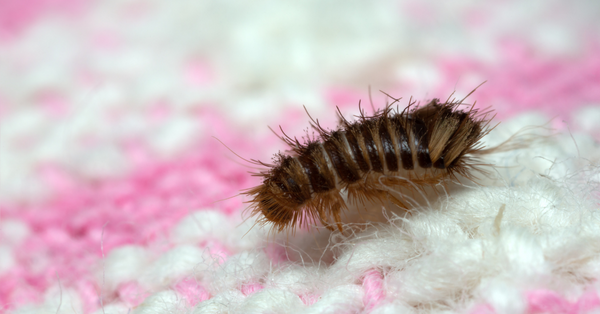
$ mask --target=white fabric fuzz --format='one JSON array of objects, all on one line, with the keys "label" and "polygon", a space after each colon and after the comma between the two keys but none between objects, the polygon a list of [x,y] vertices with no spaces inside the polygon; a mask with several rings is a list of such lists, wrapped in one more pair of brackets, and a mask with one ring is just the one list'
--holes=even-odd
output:
[{"label": "white fabric fuzz", "polygon": [[[303,103],[318,118],[332,100],[323,93],[325,87],[340,86],[363,91],[367,84],[408,87],[415,99],[428,99],[433,88],[446,84],[447,70],[439,68],[439,56],[459,56],[479,62],[505,60],[498,46],[498,38],[520,38],[540,51],[551,50],[559,54],[579,53],[589,38],[589,24],[596,25],[598,5],[587,1],[515,1],[499,6],[486,3],[425,1],[420,4],[390,0],[362,1],[303,1],[291,6],[279,1],[150,1],[126,0],[90,2],[90,13],[70,20],[52,17],[42,18],[0,50],[4,71],[0,71],[2,130],[0,137],[0,198],[17,202],[42,200],[54,192],[40,177],[39,165],[56,164],[78,177],[99,180],[128,172],[133,165],[123,145],[130,142],[144,143],[156,159],[175,156],[209,133],[196,113],[214,110],[251,132],[268,132],[264,125],[277,125],[285,108],[300,108]],[[115,249],[97,265],[97,282],[108,303],[120,285],[131,282],[152,295],[135,309],[121,303],[107,304],[98,313],[238,313],[262,310],[283,313],[328,313],[338,309],[359,312],[367,289],[361,286],[365,271],[382,273],[383,299],[373,313],[461,311],[486,301],[499,313],[516,313],[526,308],[525,291],[542,287],[576,298],[587,285],[599,290],[600,258],[597,196],[599,149],[591,136],[567,132],[528,144],[527,148],[489,157],[494,179],[483,178],[481,187],[452,187],[409,215],[347,228],[354,233],[342,235],[325,231],[268,237],[250,221],[239,225],[237,219],[210,211],[193,213],[172,230],[166,252],[131,246]],[[85,307],[72,290],[52,288],[42,305],[20,309],[15,313],[83,313]],[[14,256],[30,229],[5,221],[1,223],[0,273],[15,263]],[[551,119],[531,113],[505,122],[483,140],[493,146],[528,125],[543,125]],[[190,277],[208,291],[208,300],[193,306],[183,302],[184,296],[172,286]],[[61,118],[39,108],[38,92],[53,91],[66,100]],[[600,111],[592,106],[573,115],[584,131],[597,134]],[[206,71],[216,75],[202,84],[189,84],[184,71],[193,63],[209,66]],[[148,111],[158,100],[172,111],[166,121],[148,119]],[[456,79],[471,87],[491,78],[468,75]],[[104,34],[115,35],[116,47],[109,49],[95,42]],[[301,305],[295,295],[304,295],[315,304]],[[265,289],[241,293],[244,286],[253,284]],[[226,253],[224,257],[210,250],[216,242]],[[141,9],[141,14],[129,17],[132,8]],[[502,113],[502,103],[490,105]],[[168,176],[156,184],[171,184]],[[284,256],[271,263],[269,256]],[[457,90],[457,98],[470,90]]]},{"label": "white fabric fuzz", "polygon": [[167,287],[175,282],[179,279],[192,275],[196,275],[201,276],[205,271],[214,267],[219,261],[217,257],[213,257],[206,249],[202,249],[196,246],[188,245],[182,245],[174,248],[163,254],[148,267],[143,272],[139,280],[142,285],[151,291],[156,288]]},{"label": "white fabric fuzz", "polygon": [[258,281],[258,279],[262,279],[270,270],[270,263],[268,257],[263,253],[259,251],[246,251],[239,254],[233,255],[212,274],[209,278],[211,292],[219,292],[242,287],[240,286],[253,280]]},{"label": "white fabric fuzz", "polygon": [[[111,288],[128,280],[136,281],[154,296],[143,303],[149,314],[156,310],[201,313],[332,313],[345,310],[351,312],[363,308],[367,292],[378,300],[372,313],[412,312],[433,313],[463,311],[485,303],[500,313],[518,313],[527,308],[525,292],[537,289],[552,289],[563,295],[579,296],[584,290],[583,282],[590,286],[600,270],[600,217],[593,192],[598,184],[598,171],[592,163],[578,157],[573,140],[590,141],[584,134],[566,135],[556,134],[531,143],[530,147],[492,156],[492,162],[503,162],[482,185],[451,186],[437,194],[433,193],[422,207],[416,208],[406,215],[387,213],[387,221],[348,225],[346,234],[298,230],[296,235],[278,235],[267,239],[265,230],[255,227],[246,239],[241,237],[252,227],[252,221],[237,225],[228,217],[208,209],[192,213],[171,231],[172,249],[155,258],[139,247],[126,247],[115,250],[104,260],[105,286]],[[194,278],[210,294],[209,299],[192,307],[183,303],[179,294],[162,291],[178,283],[183,278]],[[367,291],[362,285],[363,276],[371,270],[381,273],[381,291]],[[222,256],[210,252],[211,243],[221,243],[237,254]],[[272,262],[266,253],[284,254],[289,261]],[[525,125],[541,119],[537,116],[526,116],[515,119]],[[600,151],[591,147],[584,148],[590,159],[600,158]],[[491,133],[490,142],[502,139],[502,135]],[[509,121],[507,129],[520,128]],[[235,238],[245,239],[236,245]],[[367,210],[378,211],[382,209],[374,207]],[[199,248],[207,242],[208,249]]]},{"label": "white fabric fuzz", "polygon": [[43,297],[43,301],[42,304],[25,306],[12,312],[14,314],[34,314],[51,313],[60,314],[83,313],[83,305],[78,293],[75,289],[68,289],[64,288],[60,285],[55,285],[46,291]]},{"label": "white fabric fuzz", "polygon": [[263,289],[246,298],[240,306],[236,308],[234,312],[242,314],[243,313],[253,314],[268,313],[288,313],[292,312],[296,313],[307,312],[301,311],[304,309],[304,305],[299,296],[287,290],[275,289]]},{"label": "white fabric fuzz", "polygon": [[137,306],[132,312],[132,314],[175,314],[182,313],[186,308],[185,300],[181,298],[173,291],[162,291],[146,298],[143,303]]},{"label": "white fabric fuzz", "polygon": [[193,309],[192,314],[217,314],[234,313],[234,309],[241,303],[242,303],[245,297],[239,290],[232,290],[216,295],[210,299],[204,302],[200,303]]},{"label": "white fabric fuzz", "polygon": [[357,285],[341,285],[332,288],[323,293],[317,302],[310,307],[305,311],[298,311],[295,313],[307,313],[314,314],[319,313],[324,314],[347,313],[356,312],[363,307],[363,302],[362,298],[364,293],[363,289]]},{"label": "white fabric fuzz", "polygon": [[231,220],[221,212],[209,209],[195,212],[183,219],[172,229],[171,236],[171,240],[176,243],[186,243],[190,244],[199,243],[206,240],[225,240],[233,226],[231,226]]},{"label": "white fabric fuzz", "polygon": [[150,255],[144,247],[130,245],[120,247],[113,250],[110,253],[97,267],[99,268],[97,272],[97,281],[103,284],[102,290],[109,291],[113,291],[119,284],[134,280],[139,278],[143,271],[150,263]]}]

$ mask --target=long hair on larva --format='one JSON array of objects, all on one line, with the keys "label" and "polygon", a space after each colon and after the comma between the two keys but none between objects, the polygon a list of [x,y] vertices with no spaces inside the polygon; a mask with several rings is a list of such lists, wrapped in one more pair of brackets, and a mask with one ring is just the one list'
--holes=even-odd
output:
[{"label": "long hair on larva", "polygon": [[252,160],[266,169],[252,175],[262,178],[262,183],[243,192],[251,198],[249,209],[253,215],[259,215],[258,224],[272,224],[272,230],[280,232],[287,228],[310,225],[320,221],[327,229],[334,230],[334,225],[342,232],[341,213],[348,208],[341,192],[346,190],[348,203],[363,204],[367,202],[390,202],[407,210],[406,200],[398,190],[423,192],[426,188],[458,180],[458,176],[473,180],[474,171],[484,172],[479,157],[495,149],[484,149],[480,139],[491,131],[490,123],[493,117],[490,110],[479,111],[472,105],[463,104],[464,99],[457,101],[450,96],[444,103],[435,98],[422,107],[411,99],[408,106],[402,110],[392,106],[400,100],[387,95],[395,101],[368,117],[359,106],[360,114],[355,121],[349,121],[337,110],[341,125],[336,130],[325,130],[309,114],[311,127],[318,133],[315,137],[306,137],[302,142],[283,133],[280,137],[289,147],[289,151],[275,154],[272,164]]}]

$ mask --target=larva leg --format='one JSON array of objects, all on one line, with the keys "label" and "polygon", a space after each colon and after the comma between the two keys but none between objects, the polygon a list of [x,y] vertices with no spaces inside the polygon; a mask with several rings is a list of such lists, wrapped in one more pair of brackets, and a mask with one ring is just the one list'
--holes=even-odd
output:
[{"label": "larva leg", "polygon": [[392,203],[403,209],[408,210],[409,210],[409,208],[406,204],[396,197],[390,194],[389,193],[389,198]]},{"label": "larva leg", "polygon": [[343,228],[342,227],[340,213],[342,206],[343,205],[338,202],[334,203],[331,209],[332,213],[334,217],[335,222],[339,231],[342,232],[343,232]]},{"label": "larva leg", "polygon": [[[337,228],[340,232],[343,232],[342,223],[340,214],[342,209],[346,207],[343,199],[337,194],[334,195],[326,196],[321,198],[319,202],[313,206],[321,223],[330,231],[335,231],[335,225]],[[330,222],[329,216],[333,217],[334,222]]]},{"label": "larva leg", "polygon": [[328,230],[333,231],[335,230],[329,221],[328,216],[324,213],[323,209],[319,206],[317,206],[316,209],[318,213],[318,216],[320,221]]}]

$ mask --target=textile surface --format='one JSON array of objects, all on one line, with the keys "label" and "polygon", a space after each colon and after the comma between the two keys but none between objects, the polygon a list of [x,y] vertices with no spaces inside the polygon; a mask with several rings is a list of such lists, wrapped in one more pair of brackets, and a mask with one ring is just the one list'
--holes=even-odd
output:
[{"label": "textile surface", "polygon": [[[158,1],[4,0],[0,2],[0,308],[7,313],[555,313],[588,313],[600,311],[600,219],[598,209],[600,105],[600,5],[593,1],[364,1]],[[400,99],[399,107],[412,100],[462,98],[482,83],[464,102],[495,111],[494,125],[501,122],[483,141],[492,147],[516,134],[525,134],[520,148],[488,156],[490,173],[476,184],[452,185],[430,195],[408,215],[374,204],[348,210],[344,235],[315,226],[290,233],[271,233],[245,211],[248,199],[239,192],[262,182],[247,172],[256,170],[248,158],[270,162],[273,154],[288,149],[267,127],[301,139],[310,122],[303,107],[324,126],[333,129],[337,126],[336,107],[349,119],[362,109],[381,108],[390,100],[382,91]],[[356,210],[368,219],[352,216]]]}]

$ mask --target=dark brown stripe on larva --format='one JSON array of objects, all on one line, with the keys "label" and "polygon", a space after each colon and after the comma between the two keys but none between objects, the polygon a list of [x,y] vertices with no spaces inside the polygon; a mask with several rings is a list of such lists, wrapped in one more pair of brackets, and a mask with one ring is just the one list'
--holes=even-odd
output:
[{"label": "dark brown stripe on larva", "polygon": [[421,119],[413,119],[412,122],[413,123],[414,141],[415,146],[417,149],[417,159],[420,167],[428,169],[432,167],[432,163],[429,152],[429,144],[426,125]]},{"label": "dark brown stripe on larva", "polygon": [[303,193],[301,185],[294,179],[290,173],[292,173],[291,169],[294,162],[294,158],[290,156],[286,156],[282,159],[281,168],[282,170],[285,169],[285,171],[281,171],[277,172],[273,179],[273,183],[279,187],[282,191],[289,201],[291,201],[296,204],[301,204],[305,202],[310,197],[310,193]]},{"label": "dark brown stripe on larva", "polygon": [[303,203],[304,199],[303,200],[301,189],[300,187],[293,177],[288,175],[286,178],[286,184],[288,188],[290,196],[292,196],[295,200],[299,201],[296,203]]},{"label": "dark brown stripe on larva", "polygon": [[377,146],[373,138],[371,131],[373,128],[373,122],[369,121],[365,121],[361,126],[361,129],[364,141],[371,164],[372,170],[383,174],[383,166],[380,159],[378,149],[377,151]]},{"label": "dark brown stripe on larva", "polygon": [[394,119],[394,123],[396,130],[396,134],[398,142],[398,147],[400,151],[400,155],[403,169],[410,170],[414,169],[413,157],[412,156],[412,151],[410,147],[408,138],[407,133],[402,123],[402,118],[397,115]]},{"label": "dark brown stripe on larva", "polygon": [[341,180],[346,183],[354,183],[360,179],[358,172],[351,168],[346,160],[345,160],[341,151],[341,150],[345,148],[339,146],[344,142],[341,142],[341,132],[337,131],[332,136],[329,140],[325,141],[323,145],[332,163],[332,164],[340,179]]},{"label": "dark brown stripe on larva", "polygon": [[433,163],[433,167],[439,169],[445,169],[444,156],[442,155]]},{"label": "dark brown stripe on larva", "polygon": [[457,113],[453,113],[452,116],[459,120],[458,126],[451,138],[454,139],[455,135],[456,136],[460,129],[464,127],[466,123],[470,122],[466,119],[470,116],[467,113],[463,112],[459,112]]},{"label": "dark brown stripe on larva", "polygon": [[398,171],[398,161],[392,140],[391,136],[389,133],[387,125],[389,124],[387,120],[379,124],[379,138],[380,138],[387,167],[388,171]]},{"label": "dark brown stripe on larva", "polygon": [[369,165],[366,161],[362,153],[360,146],[356,137],[354,134],[353,130],[349,128],[345,135],[353,156],[361,171],[364,172],[368,172],[370,169]]},{"label": "dark brown stripe on larva", "polygon": [[320,170],[320,166],[327,166],[325,165],[319,165],[317,161],[325,156],[322,156],[322,150],[318,143],[312,143],[307,146],[305,151],[302,155],[298,156],[298,160],[301,164],[304,169],[306,174],[309,179],[314,192],[319,193],[326,192],[336,187],[332,182],[331,182],[322,174]]}]

